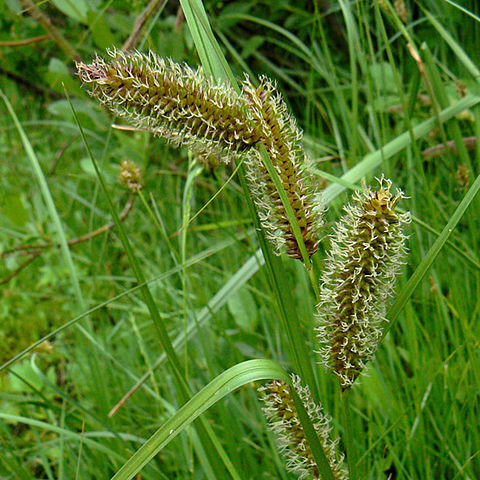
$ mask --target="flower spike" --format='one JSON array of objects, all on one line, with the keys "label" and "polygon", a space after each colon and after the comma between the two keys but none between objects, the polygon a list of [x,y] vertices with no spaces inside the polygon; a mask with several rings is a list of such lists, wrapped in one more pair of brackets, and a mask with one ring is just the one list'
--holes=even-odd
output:
[{"label": "flower spike", "polygon": [[[263,410],[267,418],[270,429],[274,432],[279,448],[286,460],[287,470],[298,475],[299,480],[307,477],[317,480],[321,480],[321,476],[299,419],[297,411],[288,385],[281,381],[276,380],[258,389],[262,394],[264,405]],[[299,376],[292,376],[293,384],[301,400],[319,438],[335,480],[347,480],[348,476],[343,461],[343,455],[337,456],[338,439],[331,441],[331,418],[322,412],[322,407],[314,403],[309,388],[302,386]]]},{"label": "flower spike", "polygon": [[227,160],[248,149],[258,141],[258,135],[249,115],[247,102],[230,87],[222,83],[214,83],[212,78],[204,74],[201,69],[193,70],[185,64],[179,64],[169,60],[165,60],[151,52],[147,54],[136,52],[125,53],[116,49],[108,52],[112,59],[109,63],[97,56],[91,64],[77,63],[78,74],[83,82],[91,87],[90,94],[96,98],[113,113],[125,118],[139,128],[146,129],[178,146],[185,145],[190,146],[200,154],[215,155]]},{"label": "flower spike", "polygon": [[299,227],[308,257],[312,256],[318,248],[318,233],[324,219],[318,189],[309,171],[309,161],[301,145],[302,135],[275,86],[265,77],[261,77],[259,87],[255,88],[247,78],[244,83],[242,95],[237,94],[230,85],[215,82],[200,69],[194,71],[186,65],[163,59],[152,53],[146,54],[113,50],[108,52],[111,58],[110,63],[97,56],[91,64],[77,63],[78,74],[83,82],[91,87],[90,93],[112,112],[126,119],[138,128],[147,130],[179,146],[189,146],[210,162],[217,158],[227,161],[244,155],[247,177],[259,214],[260,220],[277,254],[285,252],[294,258],[302,259],[301,251],[278,192],[265,167],[256,146],[261,142],[265,147],[280,178]]},{"label": "flower spike", "polygon": [[[255,124],[261,135],[261,141],[264,145],[277,172],[294,213],[309,257],[315,253],[318,247],[318,232],[323,223],[323,210],[320,200],[320,195],[309,171],[310,163],[302,147],[302,133],[298,128],[294,118],[290,115],[283,99],[272,82],[265,77],[261,77],[259,86],[255,88],[247,76],[243,86],[244,94],[248,101]],[[302,258],[299,247],[278,192],[263,163],[260,153],[255,149],[250,152],[246,163],[247,175],[252,193],[259,212],[260,219],[278,255],[285,250],[287,254],[298,259]]]},{"label": "flower spike", "polygon": [[387,302],[393,291],[395,279],[401,267],[406,250],[404,244],[406,239],[403,230],[410,221],[410,214],[398,214],[394,209],[398,201],[405,196],[401,191],[391,192],[391,180],[379,179],[380,188],[376,191],[369,190],[353,195],[353,205],[347,205],[344,209],[346,213],[337,224],[331,239],[331,247],[321,279],[320,292],[321,299],[317,309],[321,324],[317,330],[317,337],[321,345],[320,355],[325,366],[331,368],[338,377],[343,389],[349,388],[373,356],[382,336],[382,329],[387,321],[385,317]]}]

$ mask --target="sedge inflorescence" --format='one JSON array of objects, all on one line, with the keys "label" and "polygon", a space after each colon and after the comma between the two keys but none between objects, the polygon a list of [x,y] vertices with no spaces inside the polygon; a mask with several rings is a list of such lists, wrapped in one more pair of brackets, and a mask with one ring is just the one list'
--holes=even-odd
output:
[{"label": "sedge inflorescence", "polygon": [[[264,405],[263,409],[270,429],[274,432],[279,448],[286,460],[287,470],[298,475],[299,480],[306,477],[316,480],[320,480],[321,476],[299,418],[289,386],[284,382],[276,380],[260,388]],[[337,455],[337,449],[338,439],[332,440],[331,429],[331,418],[324,414],[322,408],[313,401],[311,393],[308,387],[302,387],[299,376],[292,376],[292,383],[299,397],[318,436],[331,470],[336,480],[346,480],[348,476],[343,461],[343,455]]]},{"label": "sedge inflorescence", "polygon": [[200,69],[194,70],[186,65],[163,59],[152,53],[124,52],[112,50],[110,63],[97,56],[91,64],[77,63],[80,79],[91,88],[90,93],[112,112],[132,123],[138,128],[147,130],[179,146],[186,145],[211,161],[215,157],[226,161],[242,157],[245,163],[250,188],[259,213],[260,220],[277,254],[285,252],[294,258],[302,258],[301,251],[281,199],[256,147],[261,143],[265,146],[291,205],[308,257],[312,256],[318,248],[318,233],[323,217],[317,188],[308,172],[309,162],[301,144],[302,134],[289,114],[285,103],[273,84],[265,78],[261,78],[259,87],[255,88],[248,78],[244,81],[242,94],[237,93],[230,85],[215,81]]},{"label": "sedge inflorescence", "polygon": [[139,192],[142,188],[142,173],[139,167],[132,161],[128,160],[125,160],[121,163],[119,177],[120,183],[126,187],[134,193]]},{"label": "sedge inflorescence", "polygon": [[409,213],[401,214],[395,211],[395,207],[404,194],[399,190],[391,192],[391,182],[382,178],[379,182],[379,189],[375,191],[369,189],[354,195],[353,204],[344,207],[345,214],[336,225],[331,238],[331,246],[321,279],[321,299],[318,306],[318,313],[321,323],[317,332],[321,347],[320,351],[324,365],[332,369],[338,377],[343,389],[349,388],[374,354],[382,335],[382,329],[387,321],[385,317],[387,302],[393,291],[396,276],[402,264],[405,253],[405,236],[403,232],[406,224],[410,222]]},{"label": "sedge inflorescence", "polygon": [[[309,171],[310,164],[302,145],[302,133],[297,126],[295,120],[288,112],[286,104],[271,81],[262,76],[256,88],[247,77],[242,88],[250,106],[250,112],[259,131],[261,140],[265,147],[275,168],[294,213],[309,258],[318,250],[318,231],[322,225],[323,215],[320,198]],[[264,165],[259,151],[256,149],[251,152],[247,166],[247,177],[257,205],[260,218],[269,238],[275,247],[277,254],[285,250],[287,254],[298,259],[302,258],[300,249],[279,194]]]},{"label": "sedge inflorescence", "polygon": [[177,145],[187,145],[201,154],[214,155],[227,160],[254,145],[259,139],[255,128],[250,120],[247,103],[230,87],[222,83],[216,83],[200,69],[194,70],[185,64],[180,64],[160,57],[151,52],[147,54],[110,50],[109,54],[112,60],[108,63],[98,55],[91,64],[77,63],[78,74],[83,82],[91,87],[90,93],[115,114],[125,118],[138,128],[145,129]]}]

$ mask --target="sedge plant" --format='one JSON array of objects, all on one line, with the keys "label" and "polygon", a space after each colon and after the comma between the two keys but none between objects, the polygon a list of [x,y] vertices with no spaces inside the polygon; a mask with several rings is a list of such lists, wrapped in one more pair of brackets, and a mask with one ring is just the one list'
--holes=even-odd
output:
[{"label": "sedge plant", "polygon": [[[227,83],[215,81],[200,69],[194,70],[186,65],[163,59],[153,53],[125,52],[111,49],[108,61],[98,56],[90,63],[77,63],[78,74],[92,96],[114,114],[125,119],[136,128],[146,130],[178,146],[186,146],[210,162],[244,161],[247,181],[262,226],[274,252],[300,261],[311,272],[311,258],[319,248],[320,236],[325,234],[324,213],[320,188],[312,171],[312,165],[303,147],[302,134],[274,83],[264,76],[254,82],[246,75],[240,92]],[[409,213],[398,213],[396,206],[403,197],[402,191],[393,189],[391,181],[381,177],[376,188],[366,188],[353,196],[351,204],[345,206],[345,214],[333,227],[330,237],[331,246],[314,290],[318,295],[317,315],[318,361],[334,373],[343,391],[349,390],[373,357],[384,332],[388,302],[393,294],[395,280],[405,259],[405,229],[410,220]],[[345,464],[340,441],[332,436],[331,418],[298,375],[293,375],[290,384],[277,379],[260,389],[266,419],[286,460],[286,468],[300,478],[340,480],[357,478],[348,427],[344,425],[344,441],[350,474]],[[292,396],[292,387],[298,395],[320,444],[323,464],[319,465]],[[138,173],[132,166],[124,165],[122,177],[125,184],[135,186]],[[263,150],[267,153],[281,187],[274,181],[263,156]]]}]

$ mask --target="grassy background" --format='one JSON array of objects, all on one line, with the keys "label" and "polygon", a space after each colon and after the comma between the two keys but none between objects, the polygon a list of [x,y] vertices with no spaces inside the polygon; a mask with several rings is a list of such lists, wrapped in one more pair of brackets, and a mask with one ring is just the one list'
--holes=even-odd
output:
[{"label": "grassy background", "polygon": [[[157,428],[186,401],[165,361],[159,335],[137,283],[135,274],[116,229],[65,250],[55,246],[97,229],[112,219],[105,198],[64,94],[63,82],[106,180],[108,193],[120,213],[130,196],[117,180],[121,161],[132,160],[144,171],[143,201],[138,197],[123,224],[139,267],[150,286],[159,317],[174,342],[181,370],[193,394],[231,366],[248,359],[269,358],[289,367],[277,302],[264,268],[255,259],[258,243],[241,187],[230,166],[206,169],[185,151],[174,150],[145,133],[111,130],[112,119],[79,88],[72,59],[58,43],[48,39],[25,45],[0,45],[0,86],[25,131],[33,151],[28,153],[4,101],[0,107],[0,252],[0,362],[5,364],[24,348],[90,309],[97,308],[0,372],[0,479],[110,478]],[[401,205],[416,216],[410,230],[410,255],[397,289],[400,293],[478,175],[479,146],[467,151],[461,139],[480,135],[479,19],[473,15],[475,2],[406,2],[408,16],[404,24],[388,2],[292,2],[204,2],[208,18],[235,76],[265,74],[276,80],[305,133],[305,146],[318,165],[319,181],[333,192],[340,176],[358,185],[384,173],[410,197]],[[352,397],[353,423],[361,479],[474,478],[480,477],[479,398],[479,201],[475,199],[400,313],[398,320]],[[268,433],[252,386],[245,386],[211,408],[205,416],[241,479],[289,477]],[[82,60],[125,42],[145,4],[140,1],[54,0],[39,7]],[[230,478],[200,430],[187,429],[141,471],[142,478]],[[200,62],[192,35],[175,2],[159,3],[160,9],[150,17],[137,47],[195,65]],[[298,325],[314,365],[313,295],[299,262],[283,258],[278,261],[279,285],[290,306],[289,320]],[[0,43],[41,36],[46,31],[14,0],[0,5]],[[338,393],[331,377],[316,367],[321,401],[333,418],[336,431],[343,433]],[[15,276],[16,271],[28,258],[19,246],[53,244]],[[107,414],[146,372],[150,377],[112,418]],[[440,112],[465,100],[471,107],[441,124],[436,121]],[[422,155],[427,148],[455,139],[456,151],[434,156]],[[336,220],[348,196],[343,192],[330,203],[328,222]],[[431,118],[433,123],[421,137],[400,137]],[[192,223],[191,219],[228,180],[225,189]],[[320,265],[328,245],[329,222],[316,260]],[[421,59],[420,69],[406,44],[410,43]],[[211,469],[206,468],[202,455],[210,459]]]}]

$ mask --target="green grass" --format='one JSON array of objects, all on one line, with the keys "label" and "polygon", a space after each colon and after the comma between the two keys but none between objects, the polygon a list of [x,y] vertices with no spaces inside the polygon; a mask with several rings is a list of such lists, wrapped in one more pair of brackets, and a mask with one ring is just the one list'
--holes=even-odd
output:
[{"label": "green grass", "polygon": [[[168,4],[149,23],[141,47],[193,64],[201,63],[214,75],[236,81],[246,70],[253,78],[263,72],[277,81],[306,136],[305,146],[315,161],[329,206],[327,224],[314,267],[321,269],[331,228],[351,190],[384,173],[410,197],[400,205],[415,215],[409,233],[409,255],[390,311],[391,327],[367,373],[348,395],[348,432],[337,382],[318,365],[313,331],[315,295],[308,276],[298,261],[272,255],[252,215],[240,172],[228,165],[208,170],[186,151],[173,149],[145,133],[111,130],[112,119],[81,91],[70,62],[52,41],[7,49],[5,69],[31,80],[46,90],[43,95],[1,75],[0,86],[5,96],[0,111],[0,252],[23,245],[55,243],[0,289],[0,479],[131,478],[143,463],[142,479],[290,478],[264,420],[254,387],[264,378],[284,378],[285,370],[301,372],[325,408],[356,462],[357,479],[477,479],[480,475],[479,347],[480,283],[478,230],[479,146],[467,151],[461,138],[480,135],[480,97],[478,55],[480,28],[473,3],[433,2],[406,3],[411,15],[404,25],[392,9],[385,10],[370,2],[332,2],[325,12],[307,2],[206,2],[182,0],[187,20],[175,31],[176,6]],[[121,47],[144,3],[78,2],[90,19],[99,17],[102,30],[51,4],[41,6],[86,61],[112,41]],[[144,171],[144,189],[123,223],[116,219],[130,196],[116,179],[120,162],[133,159]],[[0,28],[1,41],[42,35],[43,31],[30,17],[15,16],[15,2],[8,2]],[[8,254],[0,262],[0,280],[15,271],[29,256]],[[113,220],[118,224],[104,234],[69,248],[67,242]],[[427,148],[452,139],[458,152],[427,158],[421,154]],[[136,390],[111,418],[108,413],[134,385]],[[407,47],[408,42],[421,58],[422,73]],[[60,84],[64,82],[84,138]],[[467,183],[458,176],[460,164],[469,172]],[[456,93],[460,80],[467,87],[465,98]],[[95,172],[86,144],[101,175]],[[417,99],[428,94],[428,105]]]}]

